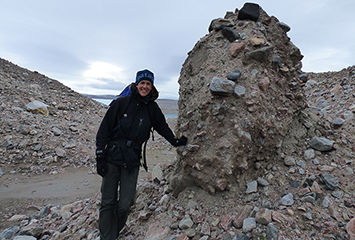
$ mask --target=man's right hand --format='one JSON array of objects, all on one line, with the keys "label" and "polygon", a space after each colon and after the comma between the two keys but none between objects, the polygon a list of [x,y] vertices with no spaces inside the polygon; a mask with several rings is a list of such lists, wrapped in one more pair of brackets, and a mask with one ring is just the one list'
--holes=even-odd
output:
[{"label": "man's right hand", "polygon": [[105,159],[105,150],[97,150],[96,153],[96,163],[97,173],[102,177],[104,177],[106,172],[107,172],[107,167]]}]

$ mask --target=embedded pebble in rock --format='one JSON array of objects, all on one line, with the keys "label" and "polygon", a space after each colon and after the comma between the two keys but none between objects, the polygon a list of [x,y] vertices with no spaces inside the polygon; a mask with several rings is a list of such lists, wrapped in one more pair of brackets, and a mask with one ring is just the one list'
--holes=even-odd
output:
[{"label": "embedded pebble in rock", "polygon": [[236,82],[240,79],[241,75],[241,74],[240,70],[236,70],[232,71],[230,74],[229,73],[227,77],[228,79],[233,81]]},{"label": "embedded pebble in rock", "polygon": [[289,32],[291,30],[290,25],[289,27],[286,23],[280,22],[276,23],[286,32]]},{"label": "embedded pebble in rock", "polygon": [[240,38],[240,36],[238,32],[232,28],[230,27],[225,27],[221,29],[221,32],[223,36],[231,42],[233,42],[238,39]]},{"label": "embedded pebble in rock", "polygon": [[314,149],[322,152],[331,150],[333,149],[333,145],[334,143],[330,140],[323,137],[318,137],[313,139],[309,142],[309,143],[312,148],[314,148]]},{"label": "embedded pebble in rock", "polygon": [[215,77],[212,80],[210,87],[210,89],[211,93],[219,95],[230,95],[232,94],[234,90],[235,84],[234,82],[226,79]]},{"label": "embedded pebble in rock", "polygon": [[243,97],[245,95],[246,91],[245,87],[243,86],[238,86],[240,85],[236,86],[234,90],[234,94],[238,97]]},{"label": "embedded pebble in rock", "polygon": [[247,188],[246,192],[247,194],[257,192],[257,181],[251,181],[253,182],[248,182],[247,184]]}]

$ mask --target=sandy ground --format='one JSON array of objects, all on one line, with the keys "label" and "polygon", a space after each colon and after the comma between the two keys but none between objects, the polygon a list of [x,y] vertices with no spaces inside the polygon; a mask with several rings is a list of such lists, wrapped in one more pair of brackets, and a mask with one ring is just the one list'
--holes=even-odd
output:
[{"label": "sandy ground", "polygon": [[[13,223],[6,221],[14,214],[28,214],[35,209],[31,206],[41,208],[48,205],[62,205],[92,197],[100,192],[101,178],[99,175],[93,173],[92,168],[88,167],[74,168],[68,167],[62,172],[55,175],[44,174],[31,176],[25,176],[18,174],[6,174],[1,178],[0,189],[0,230],[13,225]],[[174,161],[176,154],[176,150],[172,149],[156,149],[147,151],[148,173],[141,167],[139,179],[147,179],[147,175],[152,172],[153,168],[157,163]]]}]

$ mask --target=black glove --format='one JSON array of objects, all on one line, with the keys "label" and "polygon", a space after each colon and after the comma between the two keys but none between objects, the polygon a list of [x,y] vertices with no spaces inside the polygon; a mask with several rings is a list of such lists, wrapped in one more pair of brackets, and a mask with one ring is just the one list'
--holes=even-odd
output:
[{"label": "black glove", "polygon": [[104,177],[106,172],[107,172],[107,167],[105,159],[105,150],[97,150],[96,153],[96,159],[97,165],[96,163],[97,173],[102,177]]},{"label": "black glove", "polygon": [[181,136],[183,137],[176,139],[176,141],[174,145],[175,146],[177,147],[180,146],[186,145],[187,141],[187,138],[185,136]]}]

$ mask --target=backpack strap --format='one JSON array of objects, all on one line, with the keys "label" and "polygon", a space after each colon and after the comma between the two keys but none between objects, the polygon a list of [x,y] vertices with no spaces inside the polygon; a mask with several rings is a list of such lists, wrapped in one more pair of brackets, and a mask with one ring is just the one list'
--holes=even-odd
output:
[{"label": "backpack strap", "polygon": [[[150,133],[149,135],[145,141],[144,144],[143,150],[143,154],[142,159],[143,157],[142,165],[144,169],[148,172],[148,168],[146,160],[146,149],[147,143],[150,137]],[[148,104],[149,116],[152,124],[153,118],[153,114],[154,116],[152,108],[153,106],[151,103],[149,106]],[[154,128],[151,128],[150,132],[152,136],[152,141],[154,141]]]}]

